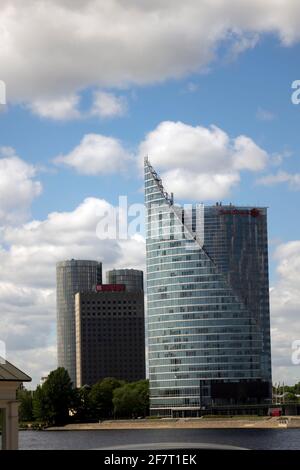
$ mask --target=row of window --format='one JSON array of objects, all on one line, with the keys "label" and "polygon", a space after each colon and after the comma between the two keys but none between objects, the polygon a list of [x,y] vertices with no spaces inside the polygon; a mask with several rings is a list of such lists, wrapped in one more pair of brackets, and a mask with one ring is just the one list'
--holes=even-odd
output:
[{"label": "row of window", "polygon": [[[162,303],[162,298],[154,301],[148,302],[148,310],[151,311],[151,309],[158,307],[158,308],[162,307],[166,308],[177,307],[186,307],[189,305],[208,305],[225,304],[230,307],[235,305],[239,305],[242,310],[245,310],[245,308],[242,304],[237,302],[233,297],[228,296],[228,298],[224,297],[220,297],[217,299],[213,297],[199,297],[195,296],[191,298],[187,297],[177,298],[173,298],[173,296],[163,302]],[[231,305],[228,301],[232,301]],[[197,291],[194,292],[197,293]]]},{"label": "row of window", "polygon": [[[177,315],[180,320],[188,319],[217,318],[239,318],[243,315],[247,314],[246,318],[250,317],[248,312],[240,303],[228,304],[206,305],[206,306],[195,304],[197,305],[176,305],[176,308],[170,308],[163,305],[150,308],[151,312],[150,318],[156,321],[170,321],[176,319],[173,314]],[[186,312],[196,312],[196,314],[190,313],[183,313]],[[211,313],[205,313],[207,312],[213,312]],[[182,315],[178,315],[182,313]]]},{"label": "row of window", "polygon": [[174,377],[174,373],[172,377],[168,379],[150,380],[150,388],[153,394],[155,389],[170,389],[173,387],[177,388],[180,385],[186,387],[194,387],[199,385],[199,379],[203,380],[222,379],[229,379],[233,380],[240,379],[260,379],[256,371],[250,371],[244,372],[240,371],[236,372],[232,371],[216,371],[214,372],[195,373],[191,373],[186,377]]},{"label": "row of window", "polygon": [[205,332],[210,332],[212,327],[218,328],[231,327],[235,328],[240,327],[249,327],[255,325],[254,319],[248,318],[236,318],[234,319],[230,318],[222,319],[216,318],[214,319],[202,319],[186,320],[182,321],[180,320],[167,322],[163,320],[158,320],[155,322],[148,322],[148,331],[153,333],[162,331],[162,328],[168,334],[172,334],[172,330],[180,327],[182,332],[189,328],[192,333],[197,327],[206,327],[207,331]]},{"label": "row of window", "polygon": [[179,329],[161,329],[153,330],[149,331],[149,336],[152,340],[155,338],[169,337],[184,336],[189,335],[187,336],[193,337],[196,335],[210,334],[211,335],[208,339],[218,340],[221,337],[218,335],[231,334],[247,334],[252,336],[248,338],[250,339],[254,338],[256,333],[260,336],[260,332],[257,332],[252,328],[248,326],[240,327],[239,326],[233,327],[224,326],[218,325],[220,326],[212,326],[208,328],[196,328],[198,327]]},{"label": "row of window", "polygon": [[174,367],[169,370],[161,371],[157,371],[156,368],[150,368],[149,375],[150,380],[160,380],[177,379],[200,378],[208,372],[213,373],[216,371],[221,372],[222,374],[226,371],[248,371],[256,371],[256,374],[259,373],[260,369],[259,365],[255,364],[250,364],[240,364],[236,365],[232,364],[216,365],[212,364],[208,366],[207,365],[184,367]]},{"label": "row of window", "polygon": [[117,336],[121,338],[125,341],[128,339],[132,340],[133,339],[133,335],[137,335],[138,333],[142,335],[144,334],[144,330],[140,329],[131,329],[126,331],[130,337],[126,336],[123,331],[112,332],[108,331],[104,331],[92,332],[93,333],[87,332],[83,332],[82,335],[82,341],[88,340],[92,337],[102,338],[114,336]]},{"label": "row of window", "polygon": [[110,300],[92,301],[86,301],[82,300],[81,303],[81,305],[96,305],[100,306],[104,304],[128,304],[130,305],[135,304],[138,302],[135,300],[117,300]]},{"label": "row of window", "polygon": [[127,311],[123,309],[124,310],[111,310],[108,308],[107,310],[95,311],[82,311],[81,315],[83,319],[93,316],[101,317],[102,316],[111,316],[109,315],[116,316],[136,316],[140,313],[135,310],[131,310]]},{"label": "row of window", "polygon": [[226,356],[212,356],[201,357],[201,356],[180,358],[166,359],[166,357],[163,361],[160,359],[154,359],[150,360],[150,366],[151,371],[153,366],[156,370],[160,368],[164,368],[176,365],[206,364],[210,364],[214,363],[218,364],[229,363],[255,363],[260,364],[260,355],[249,355],[235,356],[231,355],[230,357]]},{"label": "row of window", "polygon": [[204,349],[198,348],[194,350],[185,350],[162,352],[157,352],[149,351],[149,358],[150,364],[152,360],[159,359],[159,363],[164,362],[168,358],[176,358],[195,357],[199,358],[204,357],[222,357],[253,356],[259,356],[261,353],[261,349],[254,348],[248,349],[235,348],[213,349],[215,348]]},{"label": "row of window", "polygon": [[241,341],[237,342],[230,340],[221,343],[214,341],[208,343],[203,341],[204,340],[198,341],[193,340],[193,342],[184,343],[180,343],[158,344],[156,342],[150,345],[150,341],[149,340],[150,352],[159,351],[177,350],[190,349],[195,349],[199,350],[201,348],[208,351],[211,350],[216,350],[227,349],[229,346],[233,349],[242,348],[246,348],[250,349],[253,348],[261,348],[262,344],[259,342],[248,341],[246,340],[242,342]]}]

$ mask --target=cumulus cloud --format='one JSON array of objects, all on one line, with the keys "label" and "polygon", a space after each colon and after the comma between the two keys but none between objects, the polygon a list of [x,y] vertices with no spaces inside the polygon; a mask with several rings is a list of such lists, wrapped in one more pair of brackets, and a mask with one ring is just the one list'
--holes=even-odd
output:
[{"label": "cumulus cloud", "polygon": [[43,118],[49,118],[55,120],[59,120],[63,121],[73,119],[77,119],[81,117],[80,112],[78,108],[80,98],[77,94],[72,94],[66,96],[54,98],[48,98],[33,100],[28,106],[32,113],[37,115]]},{"label": "cumulus cloud", "polygon": [[0,147],[0,225],[7,223],[19,223],[25,220],[30,215],[30,207],[33,199],[41,193],[42,187],[40,182],[35,180],[36,170],[34,166],[27,163],[16,155],[14,149],[7,147]]},{"label": "cumulus cloud", "polygon": [[139,147],[140,158],[148,154],[152,165],[162,171],[161,176],[168,190],[173,191],[178,198],[190,198],[204,200],[216,198],[222,198],[228,196],[233,187],[240,181],[240,171],[244,170],[253,171],[258,171],[264,168],[268,162],[268,154],[257,145],[249,137],[242,135],[234,139],[230,138],[227,133],[214,125],[207,128],[200,126],[192,126],[179,122],[166,121],[159,124],[155,130],[149,133]]},{"label": "cumulus cloud", "polygon": [[199,198],[200,200],[221,199],[229,194],[230,190],[239,183],[240,179],[239,174],[234,172],[218,174],[210,173],[200,173],[196,174],[191,171],[183,169],[174,169],[166,172],[162,174],[163,181],[168,189],[173,192],[174,192],[175,196],[185,198],[192,199]]},{"label": "cumulus cloud", "polygon": [[35,220],[16,227],[3,227],[0,233],[0,309],[3,315],[0,327],[0,339],[6,342],[8,359],[15,363],[20,367],[24,364],[24,369],[29,375],[33,373],[35,383],[47,372],[56,367],[56,318],[55,295],[55,262],[65,259],[96,259],[103,262],[104,270],[118,267],[144,269],[145,257],[145,245],[141,236],[136,236],[129,239],[105,239],[105,235],[100,239],[96,232],[99,221],[105,214],[114,212],[115,208],[104,200],[89,197],[71,212],[51,212],[45,220]]},{"label": "cumulus cloud", "polygon": [[62,96],[47,97],[34,100],[25,106],[32,112],[32,113],[40,117],[60,121],[76,120],[79,119],[84,120],[95,117],[104,118],[112,118],[124,116],[127,111],[127,99],[123,96],[117,96],[115,93],[98,90],[94,92],[92,102],[91,108],[83,111],[80,107],[81,96],[75,93]]},{"label": "cumulus cloud", "polygon": [[267,186],[272,186],[277,184],[286,183],[287,183],[289,188],[293,190],[300,190],[300,175],[299,173],[295,173],[291,174],[284,171],[279,171],[275,174],[271,174],[258,179],[256,184]]},{"label": "cumulus cloud", "polygon": [[58,156],[53,160],[55,164],[71,167],[79,173],[89,175],[96,175],[114,173],[124,170],[138,161],[139,165],[145,155],[149,155],[151,162],[162,174],[166,187],[180,198],[199,198],[205,200],[229,196],[230,192],[240,182],[240,172],[245,171],[258,172],[265,168],[270,160],[266,151],[261,148],[250,138],[244,135],[232,138],[223,130],[213,125],[209,127],[187,125],[181,122],[163,121],[154,130],[148,133],[138,147],[135,158],[125,147],[120,140],[99,134],[88,134],[84,136],[79,144],[68,154]]},{"label": "cumulus cloud", "polygon": [[245,136],[241,135],[235,139],[233,143],[234,149],[233,156],[232,154],[233,167],[238,170],[260,171],[260,170],[264,169],[268,162],[268,156],[267,152],[262,149],[251,139]]},{"label": "cumulus cloud", "polygon": [[237,54],[254,45],[261,34],[274,32],[285,47],[300,40],[298,21],[300,7],[298,0],[228,0],[201,2],[197,0],[155,0],[151,1],[131,0],[124,2],[117,0],[106,2],[99,0],[45,0],[37,1],[2,0],[0,18],[1,23],[0,40],[1,44],[0,57],[2,79],[7,83],[9,100],[30,101],[44,98],[50,94],[60,96],[76,92],[90,86],[108,87],[129,84],[147,84],[171,78],[176,78],[207,68],[216,56],[221,45]]},{"label": "cumulus cloud", "polygon": [[0,281],[0,307],[3,314],[0,327],[0,336],[2,341],[5,341],[7,350],[25,350],[44,346],[51,329],[51,321],[53,324],[53,316],[54,292],[50,289],[41,289],[34,287],[28,287],[21,284],[17,286],[15,282]]},{"label": "cumulus cloud", "polygon": [[225,55],[225,62],[231,62],[237,59],[239,55],[248,49],[252,49],[256,46],[259,41],[259,34],[252,32],[248,32],[241,30],[237,29],[233,29],[232,31],[228,33],[229,48]]},{"label": "cumulus cloud", "polygon": [[116,172],[124,169],[126,165],[132,158],[129,152],[124,148],[119,140],[114,138],[98,134],[86,134],[78,145],[67,155],[60,155],[54,159],[54,163],[68,166],[76,170],[78,173],[90,175],[96,175]]},{"label": "cumulus cloud", "polygon": [[272,340],[273,360],[273,380],[292,384],[299,381],[299,374],[300,366],[292,364],[292,355],[293,351],[292,346],[293,341],[300,340],[300,324],[299,320],[300,304],[300,293],[299,289],[300,281],[300,240],[285,243],[278,246],[275,252],[275,259],[278,264],[277,269],[278,279],[272,287],[270,295],[271,307]]},{"label": "cumulus cloud", "polygon": [[[54,212],[49,214],[47,219],[41,221],[35,220],[18,227],[9,227],[3,228],[1,234],[3,243],[10,247],[9,250],[2,248],[0,252],[0,264],[3,268],[0,272],[0,280],[14,281],[29,287],[34,286],[44,288],[53,287],[55,280],[54,271],[56,262],[65,258],[100,259],[106,264],[111,263],[120,263],[124,265],[130,263],[130,250],[131,240],[104,239],[99,239],[96,233],[97,224],[105,214],[113,212],[113,206],[104,200],[93,198],[86,198],[77,208],[69,212]],[[135,264],[137,259],[142,259],[142,254],[135,254],[132,259]],[[123,245],[126,250],[122,251]],[[137,242],[133,240],[133,245]]]},{"label": "cumulus cloud", "polygon": [[127,108],[127,103],[124,97],[117,96],[112,93],[105,92],[101,91],[94,92],[94,99],[92,108],[90,114],[93,116],[98,116],[102,118],[109,118],[118,116],[122,116],[126,114]]},{"label": "cumulus cloud", "polygon": [[[145,251],[143,239],[139,236],[126,240],[99,239],[96,234],[96,227],[102,215],[114,209],[107,201],[89,197],[71,212],[52,212],[45,220],[29,222],[19,227],[10,227],[2,228],[1,235],[0,262],[0,307],[3,317],[0,327],[0,339],[6,341],[8,358],[32,376],[35,384],[52,369],[56,367],[55,308],[55,262],[63,259],[78,258],[97,259],[103,261],[105,271],[114,267],[128,267],[144,269]],[[299,320],[300,298],[299,294],[300,276],[300,240],[279,245],[274,256],[278,264],[277,271],[278,279],[271,288],[271,309],[273,364],[274,381],[283,380],[287,383],[294,383],[299,377],[298,366],[291,364],[292,342],[300,337]]]},{"label": "cumulus cloud", "polygon": [[24,350],[20,350],[14,351],[13,356],[13,363],[22,370],[28,374],[32,378],[32,382],[24,384],[28,389],[33,389],[41,382],[41,378],[47,376],[51,370],[53,370],[57,367],[56,352],[56,345],[52,344],[50,345],[43,345],[43,347],[38,347],[34,349]]}]

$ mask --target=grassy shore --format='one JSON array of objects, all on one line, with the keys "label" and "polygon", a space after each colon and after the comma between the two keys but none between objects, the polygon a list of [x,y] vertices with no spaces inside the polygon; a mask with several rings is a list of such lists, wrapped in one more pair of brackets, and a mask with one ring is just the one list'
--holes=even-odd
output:
[{"label": "grassy shore", "polygon": [[275,417],[249,417],[214,417],[167,419],[148,419],[126,420],[112,420],[102,421],[98,423],[82,423],[70,424],[60,427],[51,427],[46,430],[60,430],[64,431],[73,430],[103,430],[134,429],[189,429],[193,428],[204,429],[232,429],[236,428],[240,429],[244,428],[268,429],[289,428],[300,428],[300,416],[279,418]]}]

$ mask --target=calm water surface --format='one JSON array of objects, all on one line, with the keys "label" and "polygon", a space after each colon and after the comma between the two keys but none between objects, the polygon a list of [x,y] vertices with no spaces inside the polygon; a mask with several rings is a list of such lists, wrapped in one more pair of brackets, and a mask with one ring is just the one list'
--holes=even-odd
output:
[{"label": "calm water surface", "polygon": [[168,429],[162,429],[158,430],[100,430],[78,431],[20,431],[19,436],[21,449],[92,449],[145,444],[166,442],[167,443],[202,443],[228,445],[253,449],[300,449],[300,429],[268,429],[264,430],[256,429],[229,429],[217,430],[209,429],[205,430],[201,429],[177,429],[172,430]]}]

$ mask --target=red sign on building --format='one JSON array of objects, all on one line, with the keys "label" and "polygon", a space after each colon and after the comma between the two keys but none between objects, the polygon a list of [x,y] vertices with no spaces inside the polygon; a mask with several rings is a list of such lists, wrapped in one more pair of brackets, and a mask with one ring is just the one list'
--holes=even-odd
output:
[{"label": "red sign on building", "polygon": [[96,286],[96,291],[99,292],[118,292],[125,291],[125,285],[123,284],[101,284]]}]

